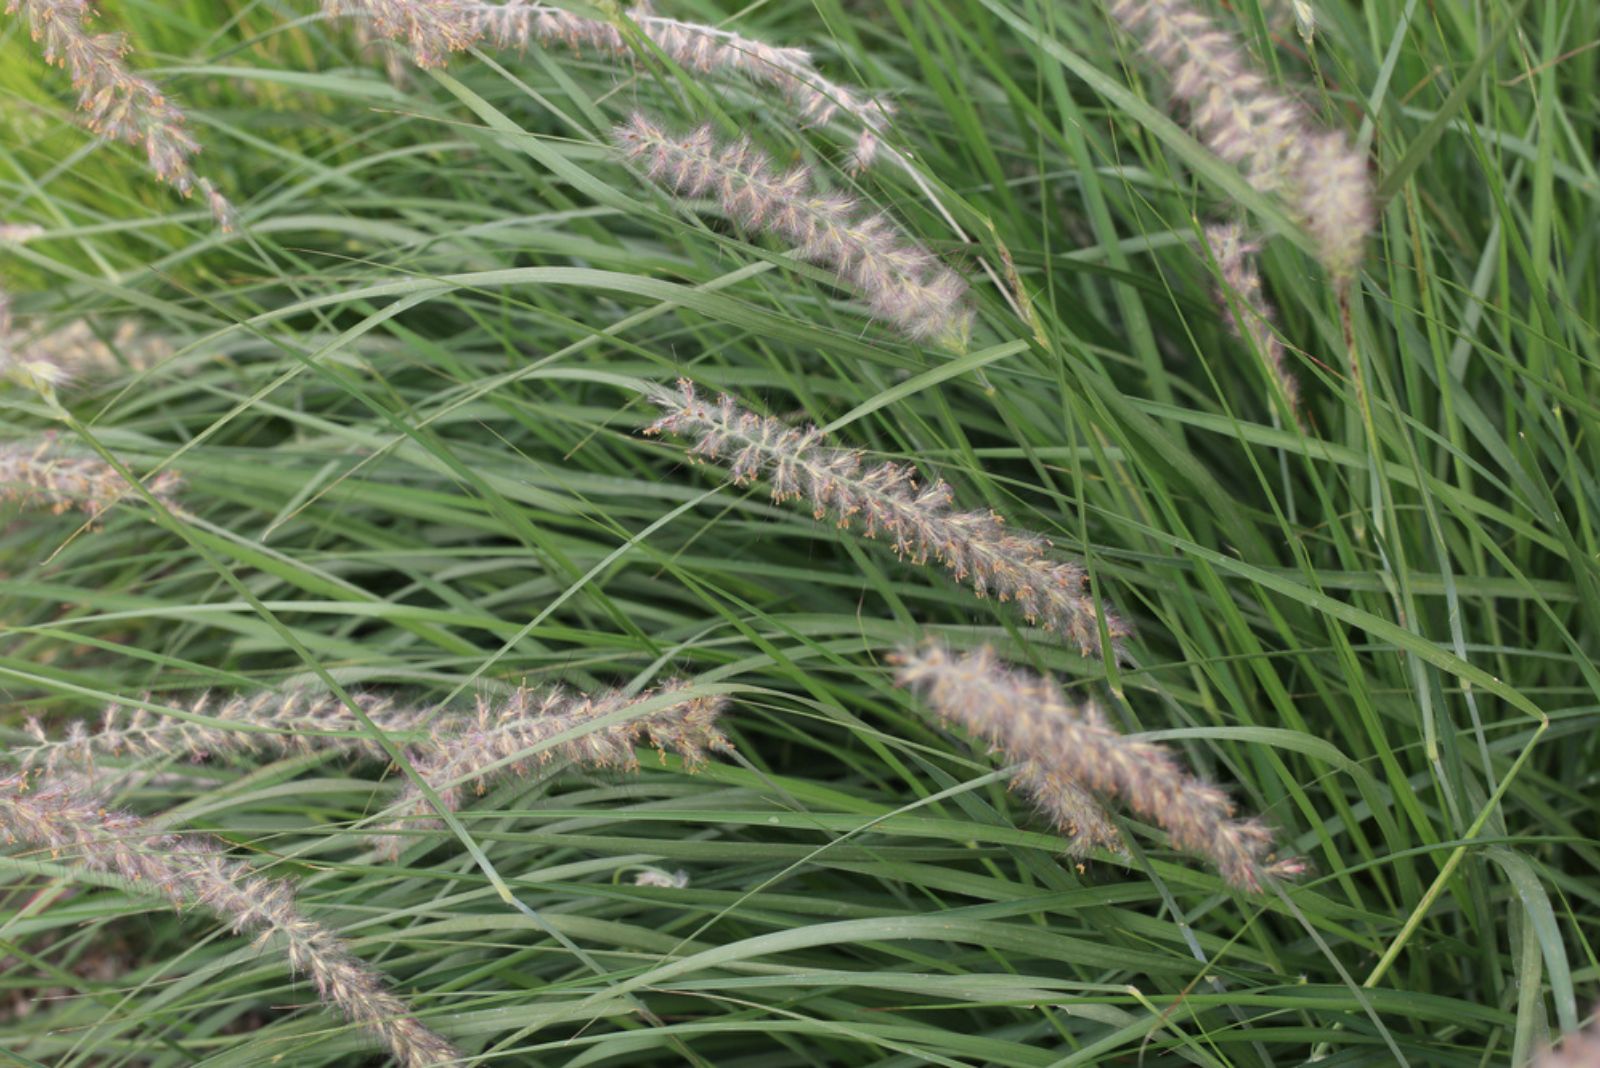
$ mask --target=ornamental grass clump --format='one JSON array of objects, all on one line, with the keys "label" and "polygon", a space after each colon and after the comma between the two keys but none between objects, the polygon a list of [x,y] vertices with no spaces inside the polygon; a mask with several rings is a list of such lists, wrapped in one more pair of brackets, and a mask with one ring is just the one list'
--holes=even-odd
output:
[{"label": "ornamental grass clump", "polygon": [[953,507],[954,491],[942,480],[919,485],[914,467],[887,462],[866,468],[860,451],[826,446],[822,432],[814,427],[797,428],[742,408],[727,394],[708,404],[688,380],[680,380],[678,393],[662,390],[653,398],[667,413],[645,430],[646,434],[677,433],[696,440],[689,457],[720,461],[726,455],[734,483],[744,484],[766,475],[774,501],[809,498],[816,518],[832,515],[842,528],[859,519],[864,536],[889,540],[898,555],[920,565],[936,559],[959,580],[970,582],[977,594],[1015,603],[1027,620],[1071,639],[1086,657],[1100,653],[1102,624],[1110,638],[1112,655],[1131,632],[1126,623],[1100,605],[1086,589],[1087,575],[1079,564],[1050,558],[1050,540],[1032,532],[1008,529],[1000,515],[988,510],[959,511]]},{"label": "ornamental grass clump", "polygon": [[223,231],[232,230],[236,222],[231,205],[210,180],[196,174],[190,162],[201,147],[187,129],[185,115],[153,82],[134,73],[123,60],[130,50],[123,34],[92,34],[85,25],[96,13],[88,0],[9,0],[4,12],[9,15],[21,13],[48,63],[65,67],[79,93],[78,105],[84,124],[96,135],[143,149],[149,168],[158,179],[188,197],[199,191]]},{"label": "ornamental grass clump", "polygon": [[1108,11],[1168,75],[1173,95],[1188,106],[1191,119],[1203,142],[1223,159],[1242,168],[1254,188],[1282,197],[1314,238],[1321,262],[1336,279],[1349,279],[1359,266],[1365,239],[1373,224],[1373,197],[1365,159],[1343,132],[1321,128],[1307,107],[1275,87],[1253,62],[1242,42],[1186,0],[1110,0]]},{"label": "ornamental grass clump", "polygon": [[261,875],[247,865],[226,855],[221,845],[208,837],[160,833],[137,816],[104,808],[102,800],[77,780],[48,778],[36,788],[31,775],[0,776],[0,830],[8,843],[46,851],[53,862],[125,879],[138,891],[164,898],[179,909],[198,905],[229,923],[236,932],[281,939],[293,970],[312,979],[321,1001],[378,1038],[398,1063],[409,1068],[455,1063],[461,1055],[451,1043],[422,1024],[407,1005],[387,989],[381,977],[351,952],[334,932],[301,913],[290,885]]},{"label": "ornamental grass clump", "polygon": [[1280,388],[1291,410],[1298,410],[1299,385],[1288,365],[1285,348],[1276,330],[1272,310],[1263,291],[1261,278],[1255,258],[1260,246],[1246,240],[1242,225],[1235,223],[1212,225],[1205,230],[1205,238],[1220,271],[1221,283],[1216,295],[1225,320],[1234,333],[1249,344]]},{"label": "ornamental grass clump", "polygon": [[[30,507],[43,506],[58,514],[73,509],[83,511],[94,521],[120,501],[141,499],[118,470],[99,456],[75,454],[61,447],[53,434],[38,439],[0,445],[0,502],[17,502]],[[144,488],[168,509],[176,509],[181,479],[175,472],[166,469],[149,479]]]},{"label": "ornamental grass clump", "polygon": [[[507,773],[519,775],[558,759],[589,768],[637,769],[636,743],[647,738],[659,751],[675,750],[691,770],[705,762],[711,753],[732,749],[716,724],[725,704],[721,697],[686,696],[684,684],[675,682],[633,697],[615,690],[591,697],[554,690],[542,693],[522,686],[502,702],[479,698],[476,715],[411,754],[411,769],[451,812],[463,805],[469,782],[481,793],[489,777]],[[442,827],[430,798],[414,781],[408,783],[394,809],[397,815],[377,831],[373,841],[382,855],[392,859],[404,849],[407,833]],[[651,701],[652,709],[619,717]]]},{"label": "ornamental grass clump", "polygon": [[713,195],[727,214],[753,230],[764,231],[796,244],[799,256],[835,270],[846,285],[865,299],[873,315],[912,339],[935,341],[958,349],[965,346],[973,315],[962,298],[967,287],[961,278],[903,232],[886,214],[865,212],[853,197],[820,189],[809,167],[799,165],[779,172],[764,153],[744,139],[720,143],[708,125],[685,135],[673,135],[644,115],[636,113],[612,133],[626,158],[643,166],[648,177],[682,196]]},{"label": "ornamental grass clump", "polygon": [[1234,806],[1224,792],[1185,771],[1168,748],[1117,733],[1092,704],[1070,708],[1053,681],[1004,668],[988,647],[963,656],[936,644],[901,650],[896,657],[898,682],[919,694],[939,718],[985,740],[1018,767],[1017,786],[1059,824],[1081,839],[1076,791],[1124,804],[1139,816],[1165,829],[1174,848],[1208,859],[1228,884],[1247,893],[1260,893],[1267,878],[1295,876],[1305,871],[1303,860],[1271,858],[1275,843],[1271,831],[1260,821],[1234,819]]}]

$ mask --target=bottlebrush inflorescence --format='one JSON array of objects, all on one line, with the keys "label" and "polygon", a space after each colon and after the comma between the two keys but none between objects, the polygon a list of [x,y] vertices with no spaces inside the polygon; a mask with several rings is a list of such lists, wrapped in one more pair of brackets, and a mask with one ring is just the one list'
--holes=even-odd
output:
[{"label": "bottlebrush inflorescence", "polygon": [[697,439],[689,455],[714,460],[727,456],[733,481],[743,484],[766,474],[774,501],[808,497],[817,519],[832,514],[843,527],[859,520],[866,537],[887,539],[899,555],[919,564],[936,559],[957,578],[970,582],[979,595],[1015,602],[1027,619],[1071,638],[1086,656],[1099,652],[1102,620],[1115,648],[1131,631],[1121,619],[1102,609],[1086,589],[1087,576],[1079,564],[1050,558],[1050,541],[1038,534],[1008,528],[1000,516],[987,510],[960,511],[953,507],[953,490],[941,480],[918,485],[914,468],[889,462],[866,468],[861,452],[828,446],[816,427],[794,427],[742,408],[726,394],[713,403],[702,399],[691,382],[682,379],[677,393],[662,390],[655,399],[667,413],[647,429],[647,433],[673,432]]},{"label": "bottlebrush inflorescence", "polygon": [[1093,705],[1070,708],[1052,681],[1005,668],[988,648],[961,657],[936,644],[902,650],[897,656],[899,682],[917,692],[940,718],[985,740],[1019,767],[1017,785],[1058,823],[1078,837],[1102,832],[1078,826],[1077,790],[1127,805],[1132,811],[1166,830],[1174,847],[1208,859],[1229,884],[1247,893],[1261,892],[1264,878],[1299,875],[1306,869],[1303,860],[1270,858],[1275,843],[1271,831],[1259,821],[1234,819],[1234,806],[1224,792],[1185,771],[1168,748],[1116,732]]}]

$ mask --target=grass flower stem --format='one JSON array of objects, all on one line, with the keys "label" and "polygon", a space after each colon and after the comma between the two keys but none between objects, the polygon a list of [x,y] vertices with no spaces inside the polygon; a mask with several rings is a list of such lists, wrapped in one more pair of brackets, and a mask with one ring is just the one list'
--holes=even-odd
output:
[{"label": "grass flower stem", "polygon": [[40,848],[74,866],[124,879],[142,891],[162,897],[180,909],[197,904],[228,922],[234,930],[282,940],[293,970],[311,978],[322,1001],[380,1039],[399,1064],[411,1068],[452,1063],[461,1056],[449,1042],[422,1024],[404,1002],[387,990],[381,977],[351,953],[335,933],[301,913],[289,884],[264,877],[245,864],[226,855],[221,846],[210,838],[159,833],[133,814],[109,810],[77,780],[48,778],[35,790],[31,776],[20,774],[0,778],[0,830],[8,841]]}]

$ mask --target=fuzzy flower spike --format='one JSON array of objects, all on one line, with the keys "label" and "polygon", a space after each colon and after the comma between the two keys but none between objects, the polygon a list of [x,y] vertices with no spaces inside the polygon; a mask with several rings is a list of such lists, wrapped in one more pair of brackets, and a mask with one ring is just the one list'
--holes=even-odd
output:
[{"label": "fuzzy flower spike", "polygon": [[[0,445],[0,502],[18,501],[24,504],[41,504],[58,513],[77,508],[96,520],[118,501],[137,498],[119,472],[100,457],[74,454],[62,449],[53,437],[47,435],[37,440]],[[154,497],[169,508],[178,508],[176,496],[182,480],[173,472],[166,469],[150,480],[146,487]]]},{"label": "fuzzy flower spike", "polygon": [[[782,94],[802,122],[817,126],[844,115],[858,127],[852,165],[858,169],[872,165],[881,154],[909,169],[907,160],[881,143],[892,108],[887,101],[822,76],[807,50],[775,46],[716,27],[659,16],[643,4],[627,10],[627,19],[660,52],[685,69],[702,74],[730,74]],[[524,50],[533,45],[562,45],[578,53],[586,49],[623,58],[632,57],[633,46],[616,23],[586,16],[534,0],[477,3],[464,0],[323,0],[324,13],[332,17],[350,16],[363,20],[372,35],[403,42],[421,67],[441,66],[451,54],[480,44]]]},{"label": "fuzzy flower spike", "polygon": [[708,125],[684,136],[671,134],[645,115],[637,113],[612,133],[620,149],[653,180],[683,196],[713,195],[726,213],[753,230],[768,232],[795,244],[801,257],[831,268],[868,303],[873,315],[912,339],[935,341],[957,349],[965,346],[973,315],[964,302],[965,282],[920,245],[909,239],[886,214],[864,212],[853,198],[819,189],[810,170],[800,165],[779,173],[765,154],[743,139],[720,144]]},{"label": "fuzzy flower spike", "polygon": [[1234,819],[1234,806],[1222,791],[1186,772],[1167,748],[1115,732],[1093,705],[1069,708],[1054,682],[1004,668],[988,648],[961,657],[934,643],[897,654],[899,684],[915,690],[941,719],[987,741],[1019,768],[1018,785],[1060,824],[1076,820],[1077,814],[1056,804],[1057,791],[1077,790],[1126,804],[1132,811],[1166,830],[1174,847],[1209,860],[1228,884],[1246,893],[1260,893],[1266,878],[1303,874],[1306,864],[1298,859],[1272,860],[1273,835],[1260,821]]},{"label": "fuzzy flower spike", "polygon": [[381,977],[351,953],[335,933],[301,913],[289,884],[261,876],[247,865],[228,856],[216,841],[204,837],[161,834],[134,815],[105,809],[99,798],[72,780],[48,780],[36,790],[27,775],[0,776],[0,830],[7,842],[41,848],[63,863],[122,878],[144,892],[164,898],[178,908],[196,904],[224,919],[237,931],[281,940],[294,970],[312,979],[323,1002],[380,1039],[398,1064],[410,1068],[458,1063],[460,1055],[448,1041],[420,1023],[408,1006],[387,989]]},{"label": "fuzzy flower spike", "polygon": [[231,205],[208,179],[197,176],[190,160],[201,148],[185,127],[185,116],[154,83],[134,73],[123,60],[129,49],[122,34],[90,34],[85,24],[96,14],[88,0],[8,0],[6,14],[23,14],[48,63],[65,67],[79,92],[78,104],[85,126],[101,137],[124,142],[144,151],[149,167],[156,177],[186,197],[200,191],[218,224],[225,232],[233,229],[236,220]]},{"label": "fuzzy flower spike", "polygon": [[733,480],[741,485],[766,474],[774,501],[808,497],[818,520],[832,514],[843,528],[859,518],[866,536],[889,540],[899,555],[921,565],[935,558],[958,579],[969,581],[980,597],[993,593],[1001,601],[1014,601],[1027,619],[1070,638],[1086,656],[1099,654],[1101,616],[1114,645],[1131,633],[1124,621],[1102,608],[1085,589],[1087,577],[1079,564],[1051,559],[1049,539],[1026,531],[1008,529],[1001,517],[990,511],[956,511],[953,492],[943,480],[919,486],[912,468],[887,462],[865,469],[861,452],[828,446],[816,427],[797,428],[742,408],[726,394],[713,403],[701,399],[690,381],[680,380],[677,394],[662,391],[655,399],[667,414],[645,430],[650,434],[671,432],[697,439],[689,456],[716,460],[728,457]]},{"label": "fuzzy flower spike", "polygon": [[[675,750],[691,769],[704,763],[710,753],[732,749],[716,725],[725,701],[718,697],[678,697],[682,684],[670,683],[661,689],[630,697],[615,691],[592,697],[571,695],[558,690],[542,693],[521,687],[502,703],[479,699],[477,716],[428,747],[413,753],[413,770],[452,812],[464,803],[468,784],[474,782],[481,794],[490,775],[523,774],[558,757],[585,767],[636,769],[635,743],[646,738],[660,751]],[[413,783],[408,783],[396,805],[397,817],[379,829],[373,841],[385,858],[396,858],[408,842],[407,833],[442,826],[428,797]],[[651,699],[666,700],[663,708],[595,727],[595,721]]]},{"label": "fuzzy flower spike", "polygon": [[1304,104],[1277,89],[1252,62],[1243,44],[1188,0],[1108,0],[1109,12],[1168,75],[1174,96],[1188,105],[1193,123],[1204,143],[1220,157],[1242,168],[1254,188],[1283,197],[1316,241],[1319,257],[1332,276],[1345,280],[1356,272],[1373,216],[1372,192],[1365,159],[1343,132],[1321,128]]},{"label": "fuzzy flower spike", "polygon": [[[205,694],[185,705],[183,711],[215,721],[210,723],[152,713],[142,707],[129,712],[119,704],[106,706],[98,730],[90,731],[82,721],[74,721],[62,737],[51,737],[37,719],[30,719],[24,727],[33,744],[13,747],[5,756],[21,768],[51,775],[66,770],[101,781],[100,762],[109,757],[131,760],[173,759],[192,762],[229,757],[280,756],[335,752],[354,758],[388,763],[390,756],[377,740],[362,732],[363,725],[340,700],[330,695],[295,692],[266,692],[258,694],[221,697]],[[401,743],[428,730],[448,730],[449,720],[434,720],[425,708],[402,706],[387,698],[362,693],[354,698],[365,715],[384,733]]]}]

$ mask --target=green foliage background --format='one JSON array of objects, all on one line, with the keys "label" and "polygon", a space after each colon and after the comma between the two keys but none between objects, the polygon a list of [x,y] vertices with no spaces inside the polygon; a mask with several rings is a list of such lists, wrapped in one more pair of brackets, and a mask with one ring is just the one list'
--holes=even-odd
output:
[{"label": "green foliage background", "polygon": [[[197,691],[338,683],[444,704],[519,682],[638,686],[673,675],[730,695],[738,756],[690,776],[650,755],[636,777],[566,770],[499,784],[460,816],[467,840],[422,836],[398,864],[379,864],[354,829],[384,810],[398,779],[329,760],[205,764],[131,788],[118,803],[223,837],[260,867],[300,881],[308,911],[342,931],[434,1025],[490,1064],[995,1065],[1520,1065],[1544,1036],[1579,1023],[1595,985],[1600,488],[1596,474],[1599,8],[1586,0],[1318,0],[1310,49],[1272,4],[1214,6],[1329,122],[1369,137],[1384,207],[1353,307],[1353,362],[1332,290],[1292,229],[1267,243],[1262,269],[1307,400],[1305,429],[1287,417],[1261,367],[1220,322],[1198,227],[1242,208],[1264,229],[1283,217],[1169,118],[1162,84],[1090,0],[773,0],[744,7],[675,0],[667,13],[814,50],[830,75],[895,96],[895,133],[971,238],[960,241],[902,175],[844,173],[844,139],[800,126],[776,99],[643,57],[637,67],[563,50],[473,55],[391,85],[376,57],[302,3],[134,2],[112,11],[206,144],[199,166],[238,201],[246,226],[230,237],[142,173],[136,152],[97,144],[71,125],[71,87],[38,60],[17,19],[0,19],[0,219],[44,226],[44,239],[4,250],[4,286],[35,322],[138,320],[178,348],[172,361],[67,391],[67,420],[19,389],[0,396],[7,439],[49,427],[146,470],[180,469],[191,517],[129,503],[92,531],[77,516],[6,512],[0,532],[0,725],[93,716],[106,703],[180,709]],[[57,995],[0,1020],[0,1056],[27,1065],[347,1065],[372,1054],[271,952],[51,858],[12,849],[0,862],[0,988]],[[1247,900],[1131,821],[1132,857],[1070,865],[1060,838],[1005,791],[1005,772],[894,689],[885,654],[927,632],[1057,674],[1072,695],[1113,694],[1117,722],[1167,740],[1314,863],[1314,874],[1280,894]],[[683,376],[953,482],[961,502],[1050,534],[1136,626],[1131,667],[1090,661],[947,578],[684,460],[682,443],[640,436],[652,415],[636,386]],[[606,130],[633,108],[752,137],[895,214],[972,278],[1009,254],[1032,301],[1033,327],[989,283],[974,284],[979,323],[966,355],[907,344],[866,321],[824,272],[646,185],[606,148]],[[643,864],[689,873],[689,890],[632,886]]]}]

